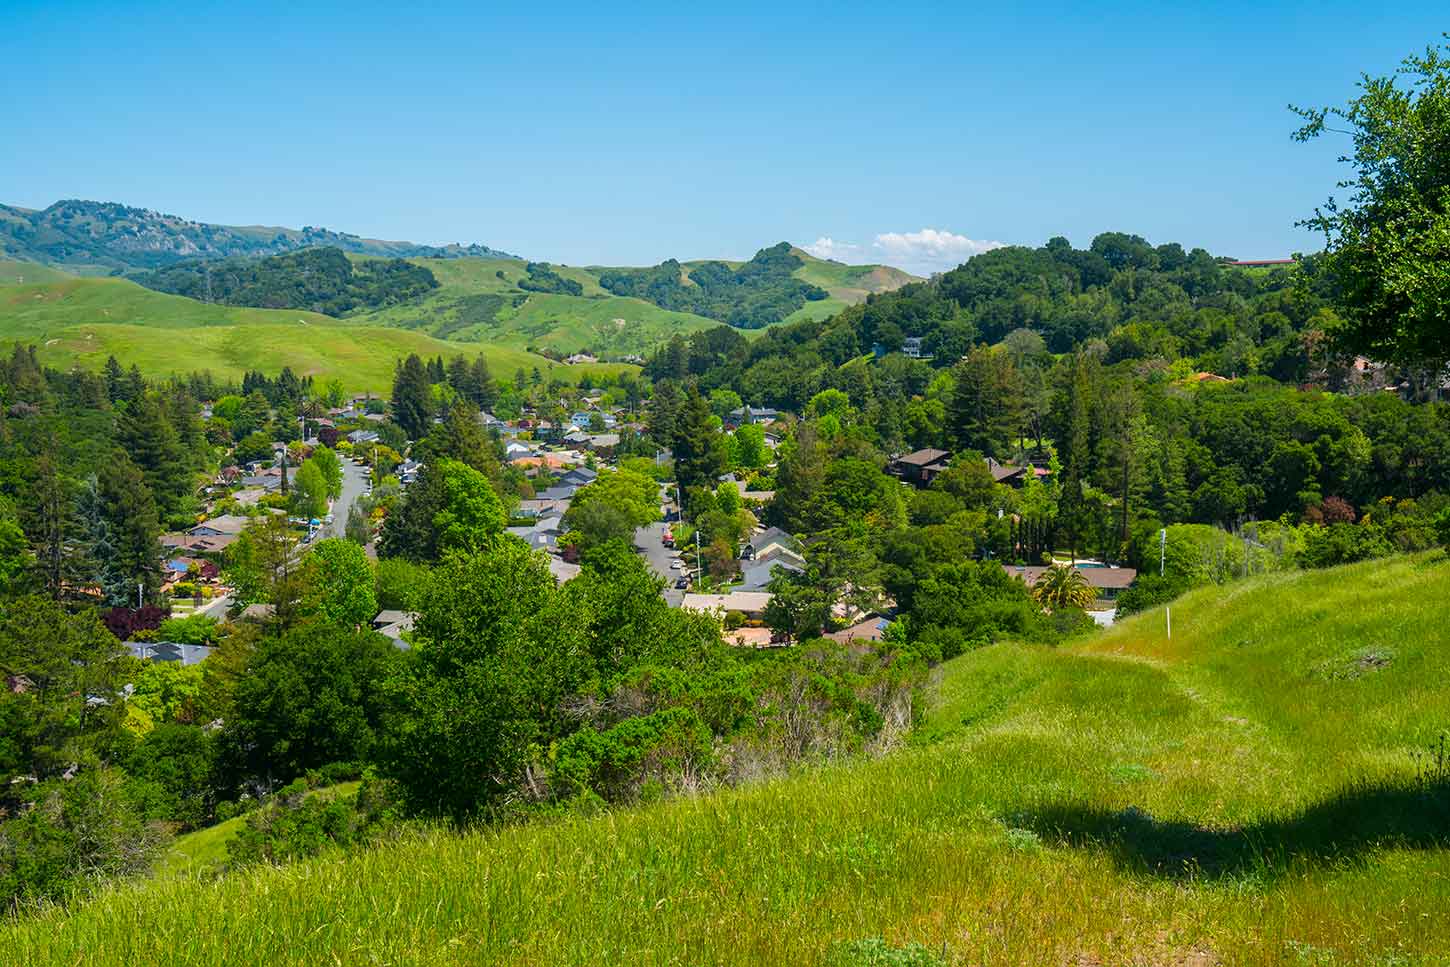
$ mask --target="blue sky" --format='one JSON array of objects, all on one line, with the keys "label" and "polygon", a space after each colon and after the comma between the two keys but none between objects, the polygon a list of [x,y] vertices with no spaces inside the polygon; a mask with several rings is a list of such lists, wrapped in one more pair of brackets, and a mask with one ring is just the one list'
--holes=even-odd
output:
[{"label": "blue sky", "polygon": [[1122,230],[1241,257],[1273,257],[1316,246],[1294,223],[1332,192],[1340,143],[1294,145],[1288,103],[1342,103],[1361,72],[1384,73],[1450,28],[1442,2],[980,4],[766,4],[704,5],[488,4],[0,2],[0,202],[40,208],[63,196],[113,200],[222,224],[314,225],[415,242],[479,241],[538,259],[581,264],[645,264],[669,257],[741,257],[784,238],[853,261],[890,261],[919,272],[951,266],[991,242],[1038,244],[1060,233],[1082,247],[1100,230]]}]

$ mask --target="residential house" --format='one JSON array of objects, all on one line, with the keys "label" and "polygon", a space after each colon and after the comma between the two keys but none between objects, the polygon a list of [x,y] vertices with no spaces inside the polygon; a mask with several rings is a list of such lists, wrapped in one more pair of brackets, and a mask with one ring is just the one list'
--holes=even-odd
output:
[{"label": "residential house", "polygon": [[565,561],[558,557],[551,555],[548,559],[548,566],[551,573],[558,583],[566,583],[579,575],[583,571],[580,565]]},{"label": "residential house", "polygon": [[766,589],[778,572],[799,573],[803,572],[803,567],[783,554],[778,554],[767,560],[748,563],[742,568],[740,590],[754,591]]},{"label": "residential house", "polygon": [[611,429],[618,425],[617,418],[612,414],[598,410],[587,410],[573,413],[570,418],[570,424],[579,430],[589,430],[596,416],[600,418],[606,429]]},{"label": "residential house", "polygon": [[923,360],[930,360],[934,358],[932,354],[925,352],[923,345],[924,341],[923,337],[906,337],[903,342],[901,353],[909,358]]},{"label": "residential house", "polygon": [[346,439],[354,446],[374,444],[380,440],[380,436],[376,431],[359,429],[348,433]]},{"label": "residential house", "polygon": [[150,642],[128,641],[122,644],[133,658],[164,662],[178,662],[184,666],[193,666],[205,660],[214,650],[212,646],[170,642]]},{"label": "residential house", "polygon": [[762,563],[778,558],[803,568],[805,561],[799,541],[793,536],[779,528],[773,526],[752,537],[742,552],[742,559]]},{"label": "residential house", "polygon": [[238,536],[251,520],[249,518],[237,515],[226,515],[213,518],[196,525],[187,532],[191,537],[201,537]]},{"label": "residential house", "polygon": [[872,614],[850,626],[839,631],[829,633],[825,636],[840,643],[848,643],[852,641],[884,641],[885,629],[890,624],[890,620],[878,614]]},{"label": "residential house", "polygon": [[410,647],[403,635],[413,630],[416,618],[416,614],[399,610],[386,609],[379,612],[372,622],[372,628],[379,633],[389,638],[397,648],[406,650]]},{"label": "residential house", "polygon": [[[1138,572],[1132,568],[1083,562],[1073,566],[1082,575],[1086,582],[1096,593],[1099,600],[1113,601],[1121,591],[1132,585]],[[1008,574],[1021,580],[1031,588],[1038,580],[1047,570],[1048,566],[1041,565],[1023,566],[1003,564],[1004,569]]]},{"label": "residential house", "polygon": [[697,593],[688,593],[684,595],[681,605],[682,609],[703,613],[714,613],[721,616],[732,611],[741,613],[748,619],[762,620],[766,609],[773,596],[769,592],[753,591],[733,591],[725,594]]},{"label": "residential house", "polygon": [[951,457],[951,452],[932,448],[925,448],[892,460],[887,471],[907,482],[919,487],[927,487],[936,476],[948,467]]},{"label": "residential house", "polygon": [[570,504],[570,500],[560,499],[536,498],[520,500],[515,512],[519,517],[536,519],[566,512]]},{"label": "residential house", "polygon": [[987,466],[993,477],[994,482],[1008,485],[1019,490],[1024,484],[1029,474],[1041,479],[1047,477],[1051,472],[1047,469],[1029,464],[1023,466],[1002,464],[989,456],[986,460]]},{"label": "residential house", "polygon": [[748,405],[731,410],[724,422],[726,426],[736,427],[748,424],[762,425],[774,422],[779,418],[780,414],[776,409],[767,407],[756,408]]},{"label": "residential house", "polygon": [[582,487],[594,482],[598,476],[598,471],[585,467],[576,467],[569,470],[557,479],[560,485],[571,485],[577,487]]}]

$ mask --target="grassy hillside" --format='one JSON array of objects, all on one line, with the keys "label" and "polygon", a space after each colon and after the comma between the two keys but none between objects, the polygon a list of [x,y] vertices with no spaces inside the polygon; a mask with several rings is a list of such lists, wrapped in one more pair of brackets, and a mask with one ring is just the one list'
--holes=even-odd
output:
[{"label": "grassy hillside", "polygon": [[[677,333],[686,335],[721,323],[692,313],[667,310],[641,299],[611,295],[599,285],[600,274],[614,269],[602,266],[551,266],[560,275],[581,283],[583,296],[532,293],[518,287],[528,277],[524,261],[508,259],[412,259],[431,270],[442,286],[421,302],[353,316],[356,321],[414,329],[444,338],[554,351],[564,354],[586,351],[605,356],[642,355]],[[897,269],[879,265],[853,266],[818,259],[799,249],[791,250],[806,263],[793,276],[827,291],[830,298],[808,303],[784,321],[826,317],[865,300],[869,294],[894,290],[916,278]],[[691,267],[704,264],[700,261],[683,264],[686,280]],[[728,262],[735,269],[744,263]]]},{"label": "grassy hillside", "polygon": [[67,280],[71,276],[60,270],[34,262],[7,260],[0,256],[0,286],[11,286],[25,284],[53,283]]},{"label": "grassy hillside", "polygon": [[500,259],[414,259],[416,263],[430,268],[441,287],[417,304],[397,306],[351,317],[351,321],[412,329],[457,341],[481,342],[521,349],[535,347],[567,355],[584,351],[607,356],[642,355],[676,333],[688,334],[717,323],[692,314],[667,311],[642,300],[612,296],[598,286],[597,271],[556,265],[554,271],[581,284],[584,294],[580,297],[523,291],[517,284],[527,278],[524,261]]},{"label": "grassy hillside", "polygon": [[851,265],[820,259],[798,248],[792,248],[792,252],[806,263],[792,274],[797,278],[824,289],[830,294],[828,299],[807,304],[788,317],[784,322],[793,322],[805,319],[824,319],[851,305],[855,305],[865,301],[869,295],[892,291],[909,283],[923,280],[897,268],[881,265]]},{"label": "grassy hillside", "polygon": [[620,366],[565,367],[546,358],[504,345],[465,345],[443,341],[417,332],[359,324],[305,311],[249,309],[208,304],[152,291],[122,279],[68,279],[59,283],[0,287],[0,342],[36,343],[43,363],[62,368],[75,364],[98,369],[112,353],[125,365],[136,363],[149,377],[203,370],[239,378],[248,368],[273,372],[288,364],[300,375],[340,376],[350,391],[382,391],[390,388],[395,360],[415,352],[423,356],[484,354],[497,375],[507,376],[520,367],[548,372],[551,366],[571,379],[584,373],[617,370]]},{"label": "grassy hillside", "polygon": [[123,886],[68,914],[56,911],[0,930],[0,949],[30,965],[313,963],[464,964],[826,964],[834,945],[882,935],[892,944],[919,943],[949,964],[982,965],[1444,964],[1450,947],[1450,864],[1445,785],[1416,787],[1411,754],[1450,723],[1450,563],[1437,553],[1197,591],[1173,606],[1173,640],[1165,640],[1163,611],[1145,613],[1075,648],[991,646],[947,664],[915,744],[877,761],[834,765],[779,782],[607,814],[455,836],[443,832],[281,870],[259,869],[212,882],[176,878]]}]

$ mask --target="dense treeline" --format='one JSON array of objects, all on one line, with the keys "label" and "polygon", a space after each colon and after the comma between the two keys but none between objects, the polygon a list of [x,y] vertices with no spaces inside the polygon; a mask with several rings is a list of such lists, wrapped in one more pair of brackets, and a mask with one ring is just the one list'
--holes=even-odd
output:
[{"label": "dense treeline", "polygon": [[829,372],[867,354],[895,354],[911,336],[935,369],[950,367],[978,343],[1006,344],[1017,352],[1065,353],[1089,345],[1109,363],[1129,361],[1168,368],[1181,359],[1176,375],[1203,370],[1230,377],[1264,374],[1285,382],[1346,378],[1340,361],[1330,356],[1323,335],[1337,323],[1311,262],[1305,269],[1247,270],[1221,264],[1199,248],[1187,253],[1177,243],[1152,247],[1137,236],[1110,233],[1098,236],[1088,250],[1078,250],[1059,237],[1038,249],[1010,247],[987,252],[936,278],[875,296],[824,321],[805,321],[773,329],[749,343],[726,332],[695,335],[693,344],[673,343],[651,359],[647,372],[654,377],[700,377],[709,388],[730,384],[752,403],[799,408],[828,383]]},{"label": "dense treeline", "polygon": [[621,269],[604,272],[600,278],[601,286],[617,295],[638,297],[667,309],[693,313],[722,321],[737,328],[754,329],[777,323],[809,302],[827,298],[825,290],[794,278],[792,273],[804,264],[785,242],[758,252],[751,260],[735,270],[723,262],[711,261],[692,266],[687,272],[679,262],[672,259],[652,268],[635,270]]},{"label": "dense treeline", "polygon": [[518,287],[526,291],[579,296],[583,295],[583,286],[578,281],[561,276],[547,263],[528,262],[526,266],[527,277],[518,281]]},{"label": "dense treeline", "polygon": [[354,262],[338,248],[315,248],[259,259],[234,258],[217,261],[188,261],[139,276],[135,280],[149,288],[208,302],[239,306],[309,310],[334,316],[413,301],[440,285],[430,270],[402,259],[365,259]]}]

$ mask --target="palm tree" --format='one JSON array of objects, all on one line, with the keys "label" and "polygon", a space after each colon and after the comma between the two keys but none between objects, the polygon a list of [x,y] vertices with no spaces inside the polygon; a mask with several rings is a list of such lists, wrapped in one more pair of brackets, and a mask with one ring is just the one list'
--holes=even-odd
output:
[{"label": "palm tree", "polygon": [[1064,608],[1087,608],[1097,597],[1078,568],[1054,563],[1045,570],[1034,584],[1031,592],[1034,599],[1049,613]]}]

